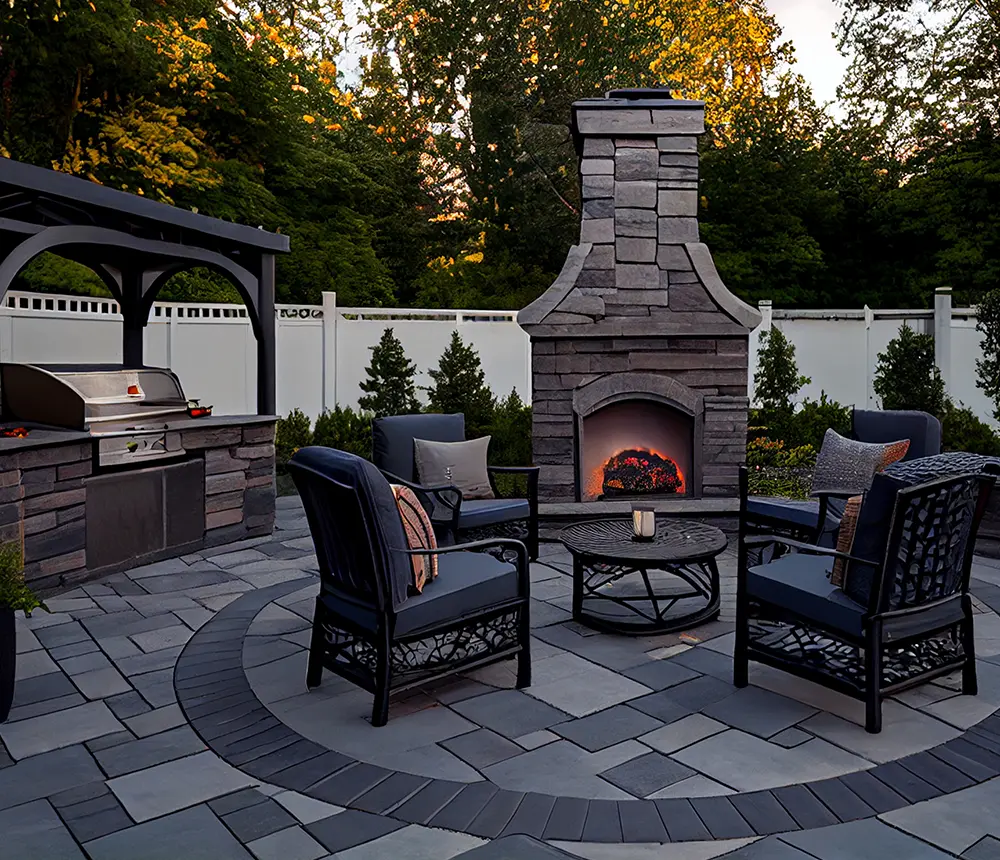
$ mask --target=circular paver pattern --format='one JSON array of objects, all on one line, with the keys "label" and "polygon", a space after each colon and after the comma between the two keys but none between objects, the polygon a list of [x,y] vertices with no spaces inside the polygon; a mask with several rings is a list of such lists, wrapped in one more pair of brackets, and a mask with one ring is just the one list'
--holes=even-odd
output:
[{"label": "circular paver pattern", "polygon": [[[729,662],[724,635],[690,649],[599,635],[565,622],[535,629],[534,677],[531,691],[513,691],[513,673],[502,663],[393,702],[387,727],[370,727],[371,696],[326,672],[320,689],[303,692],[308,626],[315,578],[259,589],[232,602],[192,638],[178,661],[174,679],[179,702],[193,727],[221,758],[260,779],[358,812],[494,838],[516,832],[551,841],[651,843],[738,838],[804,829],[869,817],[981,783],[1000,774],[1000,718],[991,702],[1000,698],[1000,665],[981,661],[981,697],[961,697],[952,679],[925,685],[886,702],[884,733],[868,736],[860,725],[864,706],[786,674],[758,667],[749,688],[737,691],[726,678]],[[989,610],[980,619],[992,628],[999,620]]]}]

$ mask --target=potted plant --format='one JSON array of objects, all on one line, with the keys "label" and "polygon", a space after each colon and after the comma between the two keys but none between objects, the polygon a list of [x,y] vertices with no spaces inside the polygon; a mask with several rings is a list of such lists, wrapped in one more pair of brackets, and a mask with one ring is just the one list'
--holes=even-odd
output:
[{"label": "potted plant", "polygon": [[14,619],[15,611],[20,610],[29,616],[36,607],[49,611],[25,583],[23,573],[23,548],[21,540],[13,540],[0,544],[0,724],[7,719],[13,700],[16,664],[16,639]]}]

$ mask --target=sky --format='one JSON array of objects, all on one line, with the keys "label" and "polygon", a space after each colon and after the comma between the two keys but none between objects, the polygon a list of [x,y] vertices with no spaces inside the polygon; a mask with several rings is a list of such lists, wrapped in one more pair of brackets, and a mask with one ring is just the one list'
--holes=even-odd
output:
[{"label": "sky", "polygon": [[840,16],[840,11],[833,0],[767,0],[768,5],[782,29],[784,39],[791,41],[795,44],[798,70],[812,86],[815,97],[819,105],[834,100],[837,87],[847,66],[847,60],[838,52],[832,32]]}]

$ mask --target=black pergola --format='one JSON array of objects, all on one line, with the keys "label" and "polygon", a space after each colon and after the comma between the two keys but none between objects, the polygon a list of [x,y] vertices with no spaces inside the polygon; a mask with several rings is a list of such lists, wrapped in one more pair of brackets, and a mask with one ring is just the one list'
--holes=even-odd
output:
[{"label": "black pergola", "polygon": [[246,304],[258,346],[258,413],[271,415],[275,410],[275,254],[289,252],[289,237],[204,216],[55,171],[0,157],[0,301],[19,272],[32,260],[46,250],[89,267],[101,278],[120,305],[123,318],[123,360],[125,367],[143,366],[143,330],[158,292],[172,275],[187,268],[203,267],[216,271],[233,283]]}]

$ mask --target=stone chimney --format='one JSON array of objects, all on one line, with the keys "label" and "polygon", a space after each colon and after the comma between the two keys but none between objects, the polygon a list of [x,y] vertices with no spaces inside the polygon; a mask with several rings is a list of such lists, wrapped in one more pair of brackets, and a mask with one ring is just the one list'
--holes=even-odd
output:
[{"label": "stone chimney", "polygon": [[749,331],[760,322],[759,312],[727,291],[699,234],[698,138],[704,131],[704,103],[666,98],[662,90],[615,90],[603,98],[581,100],[573,105],[571,126],[579,155],[583,210],[579,244],[571,248],[561,274],[548,290],[517,317],[533,341],[534,461],[542,467],[541,495],[553,501],[581,500],[580,452],[584,442],[584,418],[609,405],[627,399],[667,403],[691,418],[693,428],[687,493],[695,497],[736,495],[738,466],[744,461],[747,402],[747,347]]}]

